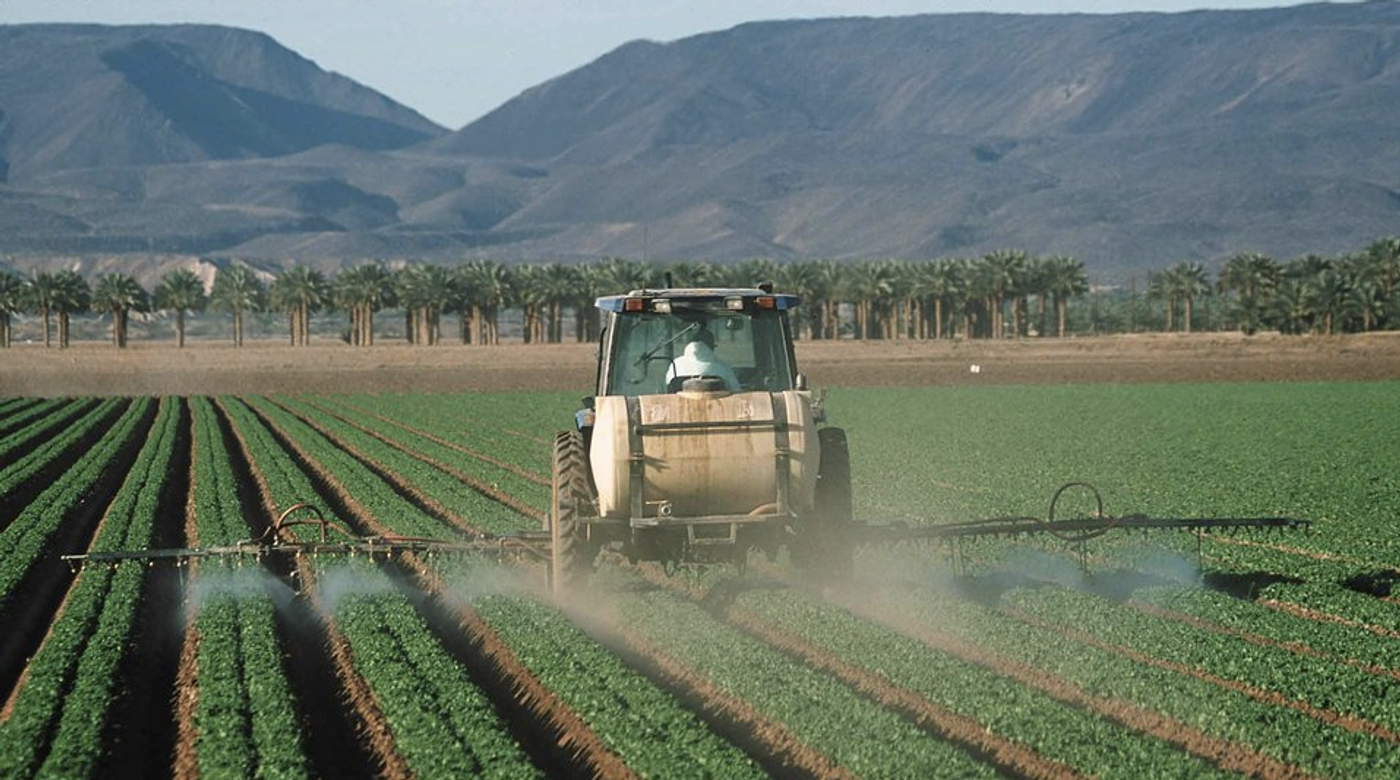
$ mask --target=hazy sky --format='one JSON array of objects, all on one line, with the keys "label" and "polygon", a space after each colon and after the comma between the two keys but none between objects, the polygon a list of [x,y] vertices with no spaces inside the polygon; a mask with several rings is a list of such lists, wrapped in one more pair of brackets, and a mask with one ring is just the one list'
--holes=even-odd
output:
[{"label": "hazy sky", "polygon": [[1298,4],[1284,0],[991,0],[978,3],[947,0],[605,0],[0,0],[0,24],[35,22],[162,23],[193,22],[222,24],[262,31],[327,70],[341,73],[377,90],[452,129],[463,126],[531,86],[589,62],[625,42],[639,38],[668,41],[753,20],[863,15],[879,16],[976,11],[1023,13],[1178,11],[1200,8],[1256,8]]}]

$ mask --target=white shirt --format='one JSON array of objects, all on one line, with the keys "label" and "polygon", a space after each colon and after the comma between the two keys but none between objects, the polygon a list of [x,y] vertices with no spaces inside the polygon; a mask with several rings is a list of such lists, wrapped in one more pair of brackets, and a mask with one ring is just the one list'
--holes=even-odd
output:
[{"label": "white shirt", "polygon": [[730,392],[736,392],[741,389],[739,380],[731,367],[717,359],[712,349],[702,341],[692,341],[687,344],[682,354],[673,360],[671,365],[668,369],[666,378],[668,386],[675,377],[711,376],[722,378]]}]

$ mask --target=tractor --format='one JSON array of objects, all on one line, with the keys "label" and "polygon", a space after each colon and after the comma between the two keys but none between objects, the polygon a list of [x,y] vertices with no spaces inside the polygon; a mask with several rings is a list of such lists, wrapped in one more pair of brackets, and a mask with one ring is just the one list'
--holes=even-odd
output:
[{"label": "tractor", "polygon": [[770,282],[751,288],[687,288],[643,289],[596,299],[604,318],[595,394],[586,398],[573,427],[554,438],[551,508],[545,523],[550,536],[549,576],[554,590],[575,588],[586,577],[601,549],[611,549],[634,561],[657,561],[670,570],[682,565],[732,563],[742,570],[751,551],[759,550],[773,560],[784,547],[795,566],[839,578],[851,569],[852,511],[849,454],[844,430],[826,425],[824,411],[796,364],[788,312],[799,304],[796,295],[774,293]]}]

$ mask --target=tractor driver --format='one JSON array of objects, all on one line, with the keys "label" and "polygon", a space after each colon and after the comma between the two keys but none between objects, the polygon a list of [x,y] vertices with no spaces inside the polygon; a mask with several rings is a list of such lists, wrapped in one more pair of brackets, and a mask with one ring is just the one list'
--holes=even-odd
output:
[{"label": "tractor driver", "polygon": [[672,389],[675,379],[702,376],[716,377],[723,380],[728,391],[737,393],[741,388],[737,375],[731,367],[717,358],[714,353],[715,340],[713,335],[704,325],[686,345],[682,353],[673,360],[666,374],[667,387]]}]

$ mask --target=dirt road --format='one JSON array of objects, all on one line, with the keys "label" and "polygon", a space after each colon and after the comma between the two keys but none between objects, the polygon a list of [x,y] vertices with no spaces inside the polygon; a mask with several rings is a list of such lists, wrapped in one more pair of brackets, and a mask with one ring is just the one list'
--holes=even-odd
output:
[{"label": "dirt road", "polygon": [[[0,396],[145,395],[372,392],[433,392],[525,390],[531,389],[588,392],[593,385],[596,347],[592,344],[410,347],[399,343],[356,348],[337,342],[295,348],[279,343],[255,343],[238,349],[225,344],[195,344],[179,350],[168,344],[139,344],[120,351],[107,344],[79,344],[64,350],[25,345],[0,351]],[[798,361],[814,387],[846,386],[1267,381],[1400,379],[1400,332],[1326,338],[1221,334],[1126,336],[1008,341],[883,342],[811,342],[798,345]]]}]

